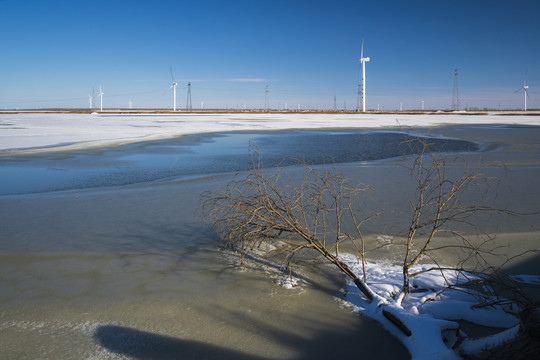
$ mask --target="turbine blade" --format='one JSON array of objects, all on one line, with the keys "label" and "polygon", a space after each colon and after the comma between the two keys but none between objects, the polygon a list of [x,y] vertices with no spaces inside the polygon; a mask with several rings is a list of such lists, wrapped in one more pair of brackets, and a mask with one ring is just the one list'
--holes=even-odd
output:
[{"label": "turbine blade", "polygon": [[172,82],[174,83],[174,78],[173,73],[172,66],[170,66],[170,70]]},{"label": "turbine blade", "polygon": [[169,92],[173,87],[172,84],[168,89],[163,92],[161,96],[163,96]]},{"label": "turbine blade", "polygon": [[362,39],[361,50],[361,58],[363,58],[363,51],[364,39],[364,35],[362,35]]}]

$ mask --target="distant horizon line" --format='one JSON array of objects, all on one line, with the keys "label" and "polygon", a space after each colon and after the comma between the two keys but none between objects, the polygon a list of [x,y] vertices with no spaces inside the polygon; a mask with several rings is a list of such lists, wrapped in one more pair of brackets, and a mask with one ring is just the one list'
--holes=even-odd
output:
[{"label": "distant horizon line", "polygon": [[296,114],[300,113],[307,114],[364,114],[383,115],[388,114],[431,115],[435,114],[474,115],[489,115],[489,113],[500,113],[518,115],[540,115],[540,108],[530,109],[526,111],[522,109],[515,109],[473,108],[465,110],[437,109],[420,109],[398,110],[367,110],[364,112],[356,110],[332,110],[328,109],[324,110],[308,109],[249,109],[227,108],[189,109],[180,109],[174,110],[167,108],[105,108],[102,112],[98,109],[78,108],[59,108],[51,107],[53,108],[0,109],[0,114],[35,113],[49,113],[98,114],[168,114],[210,114],[214,113],[218,114],[231,113],[251,113]]}]

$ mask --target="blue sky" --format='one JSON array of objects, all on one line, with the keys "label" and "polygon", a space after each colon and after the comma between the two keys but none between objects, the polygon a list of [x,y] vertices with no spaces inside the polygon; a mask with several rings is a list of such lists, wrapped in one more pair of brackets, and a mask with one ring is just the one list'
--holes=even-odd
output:
[{"label": "blue sky", "polygon": [[171,85],[170,66],[179,84],[177,90],[178,108],[186,107],[187,83],[191,82],[192,108],[236,107],[263,108],[265,101],[265,88],[268,84],[271,108],[290,108],[333,109],[335,99],[338,108],[356,109],[362,33],[365,37],[364,54],[372,59],[366,65],[367,109],[404,109],[419,109],[424,99],[425,108],[446,109],[451,107],[455,68],[459,70],[459,88],[462,107],[519,108],[523,106],[523,93],[515,93],[526,79],[529,88],[528,108],[540,106],[540,0],[373,1],[313,0],[220,1],[204,0],[191,1],[55,0],[42,1],[0,0],[0,108],[88,107],[88,94],[103,87],[105,107],[127,107],[130,98],[134,107],[172,108],[172,92],[162,95]]}]

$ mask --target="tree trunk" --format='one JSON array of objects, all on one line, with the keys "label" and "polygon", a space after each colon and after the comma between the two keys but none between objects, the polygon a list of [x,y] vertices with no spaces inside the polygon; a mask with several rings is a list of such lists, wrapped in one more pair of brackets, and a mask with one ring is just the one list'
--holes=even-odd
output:
[{"label": "tree trunk", "polygon": [[409,280],[408,269],[407,265],[404,265],[403,268],[403,287],[402,289],[403,295],[402,297],[404,300],[409,291],[409,284],[410,286]]}]

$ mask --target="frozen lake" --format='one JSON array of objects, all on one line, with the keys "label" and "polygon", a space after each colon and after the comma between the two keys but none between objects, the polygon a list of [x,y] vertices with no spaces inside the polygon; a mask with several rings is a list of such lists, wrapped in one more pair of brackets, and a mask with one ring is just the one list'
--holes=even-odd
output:
[{"label": "frozen lake", "polygon": [[[265,167],[294,164],[300,160],[312,165],[338,163],[373,161],[398,157],[411,151],[404,142],[411,138],[401,132],[357,130],[321,131],[292,131],[258,132],[243,132],[184,136],[173,139],[145,142],[108,148],[5,158],[0,159],[0,195],[12,195],[108,187],[205,176],[209,175],[244,171],[248,168],[250,143],[255,145],[263,155]],[[429,141],[445,152],[466,152],[479,150],[477,144],[468,141],[437,138]]]},{"label": "frozen lake", "polygon": [[[2,222],[0,265],[0,307],[6,311],[0,312],[0,358],[154,358],[258,359],[323,359],[354,356],[360,350],[369,359],[408,358],[407,350],[386,331],[343,305],[337,294],[344,284],[342,277],[329,267],[303,265],[297,269],[304,282],[291,290],[278,285],[282,272],[255,262],[239,265],[234,255],[220,249],[216,235],[199,214],[200,194],[205,191],[216,191],[234,176],[213,177],[209,175],[246,170],[250,140],[262,150],[266,168],[286,158],[299,158],[312,163],[364,163],[368,166],[340,166],[352,178],[374,187],[378,208],[397,210],[407,208],[408,171],[401,160],[383,161],[402,154],[403,148],[395,146],[406,139],[400,130],[299,130],[230,132],[187,136],[119,146],[0,159],[1,188],[3,194],[36,194],[20,196],[0,195],[0,215]],[[487,151],[477,151],[462,155],[473,163],[486,156],[486,161],[503,161],[513,168],[510,189],[498,192],[497,202],[525,212],[536,210],[540,196],[537,181],[540,161],[538,143],[540,128],[499,127],[442,128],[436,141],[447,151],[475,151],[494,143]],[[388,233],[400,224],[400,214],[392,210],[384,222],[370,224],[368,240],[383,232]],[[510,228],[504,238],[515,243],[526,238],[522,228]],[[504,171],[490,167],[489,174],[504,179]],[[196,177],[200,180],[176,182],[172,180]],[[446,141],[443,136],[471,141]],[[395,254],[383,254],[389,261]]]}]

